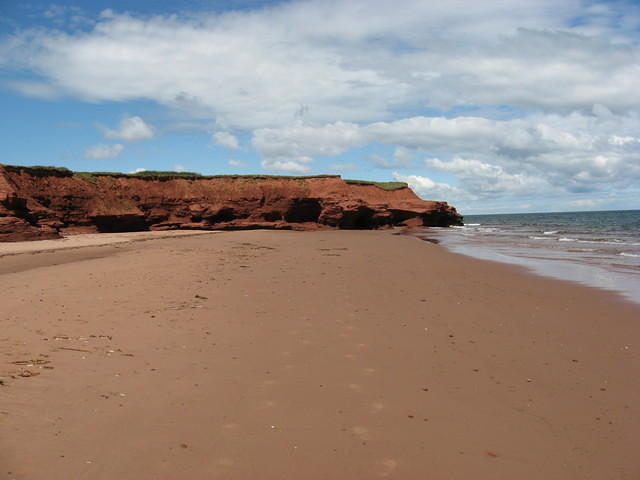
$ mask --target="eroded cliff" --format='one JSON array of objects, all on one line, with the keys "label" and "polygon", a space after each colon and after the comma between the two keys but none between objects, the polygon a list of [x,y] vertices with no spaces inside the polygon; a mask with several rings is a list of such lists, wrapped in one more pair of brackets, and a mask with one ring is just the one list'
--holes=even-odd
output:
[{"label": "eroded cliff", "polygon": [[0,165],[0,241],[35,240],[60,237],[63,232],[112,232],[181,229],[314,229],[318,228],[367,229],[404,224],[434,226],[460,225],[462,218],[455,209],[443,202],[421,200],[405,184],[376,184],[369,182],[346,181],[337,176],[291,177],[259,176],[217,176],[146,174],[142,176],[111,173],[98,174],[76,173],[61,168]]}]

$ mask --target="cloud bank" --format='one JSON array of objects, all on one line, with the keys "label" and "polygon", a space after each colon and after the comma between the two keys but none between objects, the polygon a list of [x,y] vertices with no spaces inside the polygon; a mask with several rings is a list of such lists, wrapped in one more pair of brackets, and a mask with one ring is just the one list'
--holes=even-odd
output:
[{"label": "cloud bank", "polygon": [[637,114],[602,118],[574,113],[566,116],[550,115],[534,115],[528,118],[502,121],[475,117],[414,117],[391,122],[380,122],[364,125],[337,123],[317,127],[301,126],[256,130],[252,143],[263,158],[284,162],[309,164],[311,157],[342,154],[351,148],[376,142],[396,146],[392,159],[388,159],[375,155],[370,159],[374,165],[384,168],[411,168],[422,155],[422,166],[431,170],[452,174],[473,198],[493,198],[506,195],[582,192],[593,192],[606,185],[622,189],[632,186],[640,177],[640,138],[637,134],[640,123]]}]

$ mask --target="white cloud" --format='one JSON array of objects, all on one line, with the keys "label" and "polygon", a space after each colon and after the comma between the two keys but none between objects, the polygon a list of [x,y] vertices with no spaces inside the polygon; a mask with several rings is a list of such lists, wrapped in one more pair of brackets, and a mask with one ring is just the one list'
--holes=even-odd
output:
[{"label": "white cloud", "polygon": [[245,165],[245,163],[234,159],[231,159],[227,162],[229,166],[238,167],[244,167]]},{"label": "white cloud", "polygon": [[338,122],[321,126],[298,125],[279,129],[264,129],[254,132],[253,144],[268,165],[272,159],[300,163],[297,159],[304,158],[307,165],[314,156],[337,156],[354,147],[376,143],[395,146],[393,158],[387,159],[375,153],[368,156],[376,167],[395,169],[415,167],[415,157],[426,152],[439,155],[424,160],[423,167],[452,174],[461,181],[459,186],[478,198],[494,198],[503,195],[530,195],[548,193],[556,194],[595,190],[615,185],[624,188],[640,180],[640,143],[636,135],[640,128],[640,118],[634,114],[623,116],[595,116],[573,113],[565,116],[536,114],[526,118],[500,121],[476,117],[413,117],[390,122],[378,122],[366,125]]},{"label": "white cloud", "polygon": [[602,201],[591,199],[581,199],[577,200],[571,201],[566,205],[573,207],[594,207],[602,203]]},{"label": "white cloud", "polygon": [[174,166],[174,171],[179,173],[182,172],[186,171],[186,167],[182,165],[178,164]]},{"label": "white cloud", "polygon": [[220,131],[215,133],[211,136],[215,144],[219,145],[231,150],[239,150],[239,143],[237,138],[233,135],[227,132]]},{"label": "white cloud", "polygon": [[288,158],[279,158],[274,158],[264,159],[261,161],[261,165],[265,170],[274,171],[278,171],[302,174],[310,172],[310,167],[306,165],[312,161],[312,159],[308,157],[297,157],[292,159]]},{"label": "white cloud", "polygon": [[255,131],[252,140],[252,145],[262,157],[262,167],[268,170],[278,170],[296,173],[307,173],[310,169],[306,164],[312,162],[314,156],[336,156],[362,141],[360,129],[356,124],[338,122],[318,127],[307,126],[299,124],[279,129],[259,129]]},{"label": "white cloud", "polygon": [[120,122],[117,130],[113,130],[101,125],[97,126],[103,131],[105,138],[123,140],[127,142],[136,142],[151,139],[154,135],[154,128],[146,123],[145,123],[143,119],[137,116],[131,117],[127,115],[124,115]]},{"label": "white cloud", "polygon": [[124,146],[121,144],[99,144],[85,149],[84,158],[87,159],[111,159],[116,157],[120,155],[124,149]]},{"label": "white cloud", "polygon": [[533,195],[540,194],[546,189],[551,188],[547,180],[539,176],[529,175],[522,173],[509,173],[501,166],[482,162],[478,160],[470,160],[457,157],[450,161],[444,162],[436,158],[426,160],[425,164],[432,169],[452,173],[458,178],[463,189],[478,198],[493,198],[511,195]]},{"label": "white cloud", "polygon": [[419,104],[446,109],[462,105],[504,105],[562,111],[590,111],[596,103],[615,113],[640,106],[640,93],[635,86],[640,73],[634,27],[621,25],[620,17],[631,17],[637,9],[625,4],[611,4],[608,12],[590,11],[576,0],[559,3],[553,0],[498,2],[443,3],[405,0],[400,9],[393,2],[362,0],[343,2],[312,0],[285,3],[252,11],[190,16],[138,16],[110,12],[97,19],[94,29],[83,33],[67,33],[51,30],[25,30],[4,41],[0,47],[0,60],[16,69],[27,69],[60,93],[95,101],[125,101],[143,98],[221,120],[229,127],[251,129],[278,126],[291,120],[303,104],[306,121],[318,123],[345,122],[373,122],[394,117],[399,112]]},{"label": "white cloud", "polygon": [[140,173],[146,171],[146,169],[144,168],[137,168],[129,172],[131,174]]},{"label": "white cloud", "polygon": [[640,139],[629,136],[622,136],[612,135],[611,137],[610,135],[608,142],[612,145],[620,146],[632,143],[636,143],[640,142]]},{"label": "white cloud", "polygon": [[[350,148],[376,142],[396,146],[392,159],[386,159],[377,154],[371,157],[375,164],[383,168],[410,167],[415,156],[415,149],[461,152],[490,151],[498,154],[525,155],[535,149],[560,150],[588,147],[593,139],[581,131],[571,132],[560,130],[555,117],[549,119],[536,117],[531,120],[498,121],[477,117],[459,117],[451,119],[443,117],[412,117],[389,122],[378,122],[362,126],[351,123],[338,122],[321,126],[290,126],[279,129],[261,129],[254,132],[252,142],[257,151],[265,157],[328,156],[340,155]],[[585,122],[580,122],[579,127],[585,127]]]},{"label": "white cloud", "polygon": [[425,176],[411,175],[403,175],[394,171],[393,177],[398,181],[406,182],[418,195],[425,199],[442,200],[450,202],[454,200],[466,197],[466,194],[458,188],[445,183],[434,182],[431,178]]},{"label": "white cloud", "polygon": [[352,123],[338,122],[321,126],[294,125],[278,129],[259,129],[255,131],[252,140],[253,145],[259,153],[266,157],[289,156],[333,156],[341,154],[348,149],[365,141],[359,126]]}]

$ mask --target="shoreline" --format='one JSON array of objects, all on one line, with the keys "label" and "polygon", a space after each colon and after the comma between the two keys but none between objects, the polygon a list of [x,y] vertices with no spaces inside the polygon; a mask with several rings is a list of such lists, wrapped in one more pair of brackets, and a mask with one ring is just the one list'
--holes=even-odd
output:
[{"label": "shoreline", "polygon": [[[485,261],[515,266],[521,268],[534,275],[568,282],[621,296],[624,300],[640,305],[640,272],[636,271],[632,273],[628,270],[633,267],[626,266],[627,270],[608,269],[601,263],[590,263],[578,257],[559,257],[557,252],[549,251],[538,248],[533,248],[517,244],[499,244],[472,238],[468,239],[455,236],[457,234],[446,231],[425,229],[412,233],[418,238],[428,242],[438,244],[450,252]],[[626,267],[623,265],[612,264],[618,267]]]},{"label": "shoreline", "polygon": [[[474,259],[408,236],[376,231],[247,231],[165,238],[161,241],[75,249],[102,255],[0,275],[0,287],[6,292],[4,330],[0,343],[2,394],[0,405],[0,464],[15,478],[311,478],[448,478],[591,479],[632,477],[640,473],[633,442],[640,430],[640,388],[629,373],[638,370],[639,306],[615,294],[529,273],[522,267]],[[45,259],[39,255],[0,257],[0,272],[5,261]],[[63,250],[46,255],[61,258],[70,253]]]}]

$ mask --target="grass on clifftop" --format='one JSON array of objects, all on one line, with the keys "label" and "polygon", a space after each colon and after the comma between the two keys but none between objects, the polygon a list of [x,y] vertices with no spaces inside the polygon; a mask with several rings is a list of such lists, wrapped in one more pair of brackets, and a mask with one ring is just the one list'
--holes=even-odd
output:
[{"label": "grass on clifftop", "polygon": [[119,172],[75,172],[75,175],[83,179],[94,182],[97,177],[134,178],[143,178],[154,179],[161,178],[165,179],[182,178],[192,179],[201,178],[205,178],[198,173],[192,172],[156,171],[144,171],[130,174]]},{"label": "grass on clifftop", "polygon": [[83,179],[94,183],[98,177],[131,178],[153,179],[158,180],[185,179],[189,180],[208,179],[239,179],[249,181],[256,181],[274,179],[283,179],[303,181],[307,179],[326,178],[340,178],[339,175],[322,175],[300,176],[274,175],[262,175],[258,174],[248,175],[231,174],[223,175],[203,175],[198,173],[192,172],[158,171],[143,171],[135,173],[107,172],[75,172],[75,175]]},{"label": "grass on clifftop", "polygon": [[[135,173],[109,172],[74,172],[64,167],[44,166],[21,166],[3,165],[6,170],[12,172],[26,171],[36,176],[45,176],[68,177],[75,175],[82,179],[92,183],[96,182],[98,177],[131,178],[156,179],[162,180],[179,179],[195,180],[200,179],[241,179],[249,181],[254,181],[274,179],[282,179],[301,180],[323,178],[342,178],[338,175],[319,175],[299,176],[277,175],[264,175],[260,174],[248,175],[231,174],[227,175],[204,175],[194,172],[157,171],[147,170]],[[345,183],[353,185],[374,186],[383,190],[391,191],[409,187],[406,182],[378,182],[362,180],[342,179]]]},{"label": "grass on clifftop", "polygon": [[23,166],[5,165],[1,165],[9,172],[13,172],[18,173],[25,171],[29,173],[34,176],[38,176],[40,177],[47,176],[66,177],[73,176],[74,172],[68,169],[63,167],[47,166]]},{"label": "grass on clifftop", "polygon": [[397,190],[407,188],[408,184],[404,182],[379,182],[359,180],[345,179],[344,178],[344,182],[348,184],[370,186],[374,186],[381,189],[386,190]]}]

